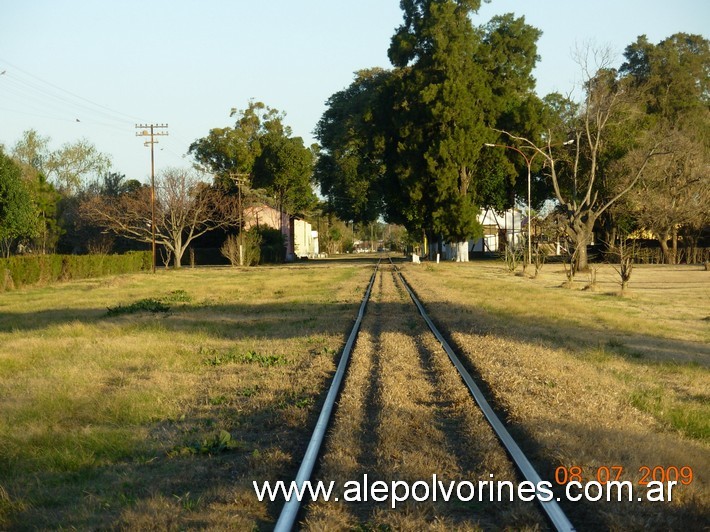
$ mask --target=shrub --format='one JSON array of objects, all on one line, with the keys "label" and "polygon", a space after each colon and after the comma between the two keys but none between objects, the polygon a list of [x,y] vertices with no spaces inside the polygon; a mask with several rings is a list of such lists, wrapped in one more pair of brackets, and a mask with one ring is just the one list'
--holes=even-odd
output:
[{"label": "shrub", "polygon": [[248,231],[244,231],[238,235],[230,235],[226,240],[220,250],[223,256],[227,258],[232,266],[253,266],[258,264],[260,260],[260,254],[261,236],[256,228],[253,228]]},{"label": "shrub", "polygon": [[266,263],[280,263],[284,262],[285,256],[285,244],[284,237],[280,230],[266,227],[259,230],[261,238],[261,262]]},{"label": "shrub", "polygon": [[251,266],[263,263],[283,263],[285,258],[284,237],[280,230],[267,227],[254,227],[238,235],[229,236],[220,250],[223,256],[227,258],[233,266],[240,266],[239,244],[242,244],[243,266]]},{"label": "shrub", "polygon": [[151,252],[130,252],[122,255],[32,255],[14,256],[0,260],[0,291],[37,284],[45,284],[65,280],[80,279],[150,270],[151,264]]}]

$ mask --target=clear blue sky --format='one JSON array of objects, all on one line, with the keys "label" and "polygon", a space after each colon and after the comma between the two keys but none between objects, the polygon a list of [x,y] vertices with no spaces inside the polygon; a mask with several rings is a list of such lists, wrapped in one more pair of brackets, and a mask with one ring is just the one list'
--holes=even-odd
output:
[{"label": "clear blue sky", "polygon": [[[390,38],[402,19],[398,0],[104,0],[0,0],[0,73],[0,126],[0,142],[10,148],[25,130],[32,128],[52,139],[52,148],[84,137],[112,157],[114,169],[144,182],[149,175],[149,152],[135,135],[135,122],[168,123],[170,136],[158,139],[155,169],[190,164],[183,156],[192,141],[207,134],[210,128],[231,125],[230,108],[244,109],[252,98],[287,113],[286,123],[309,143],[313,141],[312,131],[325,108],[326,98],[350,84],[355,70],[376,66],[389,67],[387,54]],[[572,48],[587,41],[609,46],[618,54],[617,65],[626,46],[645,33],[654,44],[679,31],[706,35],[710,24],[710,3],[706,0],[496,0],[483,6],[473,23],[483,24],[496,14],[513,12],[544,32],[538,44],[541,60],[535,73],[539,94],[572,91],[580,73],[571,56]]]}]

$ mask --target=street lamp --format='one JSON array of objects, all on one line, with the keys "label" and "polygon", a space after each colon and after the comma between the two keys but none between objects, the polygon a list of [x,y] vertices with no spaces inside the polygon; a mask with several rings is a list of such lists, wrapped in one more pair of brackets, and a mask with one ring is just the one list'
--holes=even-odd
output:
[{"label": "street lamp", "polygon": [[[527,199],[528,221],[528,244],[527,263],[532,264],[532,251],[531,238],[532,228],[531,205],[531,166],[534,159],[537,154],[542,152],[538,149],[530,156],[517,147],[513,146],[490,143],[485,143],[484,146],[489,147],[500,147],[514,150],[522,156],[526,162],[527,170]],[[562,145],[568,145],[574,143],[574,139],[572,139],[559,144]],[[514,233],[514,226],[513,228],[513,235]]]},{"label": "street lamp", "polygon": [[528,244],[527,263],[531,265],[531,248],[532,250],[531,241],[531,164],[538,152],[533,153],[530,157],[520,149],[514,146],[494,144],[492,143],[485,143],[485,147],[498,147],[511,149],[519,153],[523,157],[526,162],[527,170],[527,199],[528,221]]}]

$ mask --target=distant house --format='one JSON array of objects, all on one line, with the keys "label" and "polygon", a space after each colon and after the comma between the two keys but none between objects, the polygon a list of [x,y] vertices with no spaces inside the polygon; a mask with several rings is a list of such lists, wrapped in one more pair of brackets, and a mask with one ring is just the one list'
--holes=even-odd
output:
[{"label": "distant house", "polygon": [[522,243],[523,236],[522,229],[527,226],[527,218],[518,210],[510,209],[501,214],[496,213],[493,209],[487,209],[480,212],[477,218],[483,227],[483,237],[470,242],[471,250],[475,252],[496,252],[504,250],[506,245],[516,246],[517,244]]},{"label": "distant house", "polygon": [[[506,245],[516,246],[523,243],[524,237],[522,230],[526,228],[527,220],[519,210],[509,209],[500,215],[491,209],[482,209],[476,218],[483,227],[483,237],[468,241],[468,251],[482,253],[503,251]],[[441,260],[449,260],[456,257],[456,247],[444,242],[442,246]]]},{"label": "distant house", "polygon": [[306,257],[311,258],[317,257],[319,253],[318,238],[318,232],[312,230],[311,224],[298,217],[289,215],[264,204],[244,208],[244,227],[247,231],[253,227],[268,227],[280,230],[284,238],[285,246],[284,250],[285,258],[288,261]]}]

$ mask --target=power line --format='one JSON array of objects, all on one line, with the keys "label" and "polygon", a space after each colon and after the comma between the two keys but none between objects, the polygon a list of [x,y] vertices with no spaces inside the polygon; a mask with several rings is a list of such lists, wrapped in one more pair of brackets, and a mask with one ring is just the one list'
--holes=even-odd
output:
[{"label": "power line", "polygon": [[[2,77],[13,81],[16,85],[19,84],[35,92],[35,96],[43,96],[86,111],[92,113],[100,114],[109,119],[124,122],[134,123],[140,119],[131,115],[113,109],[65,89],[49,81],[43,79],[17,66],[0,57],[0,62],[9,66],[11,70],[3,69]],[[13,71],[17,71],[26,77],[15,76]]]}]

